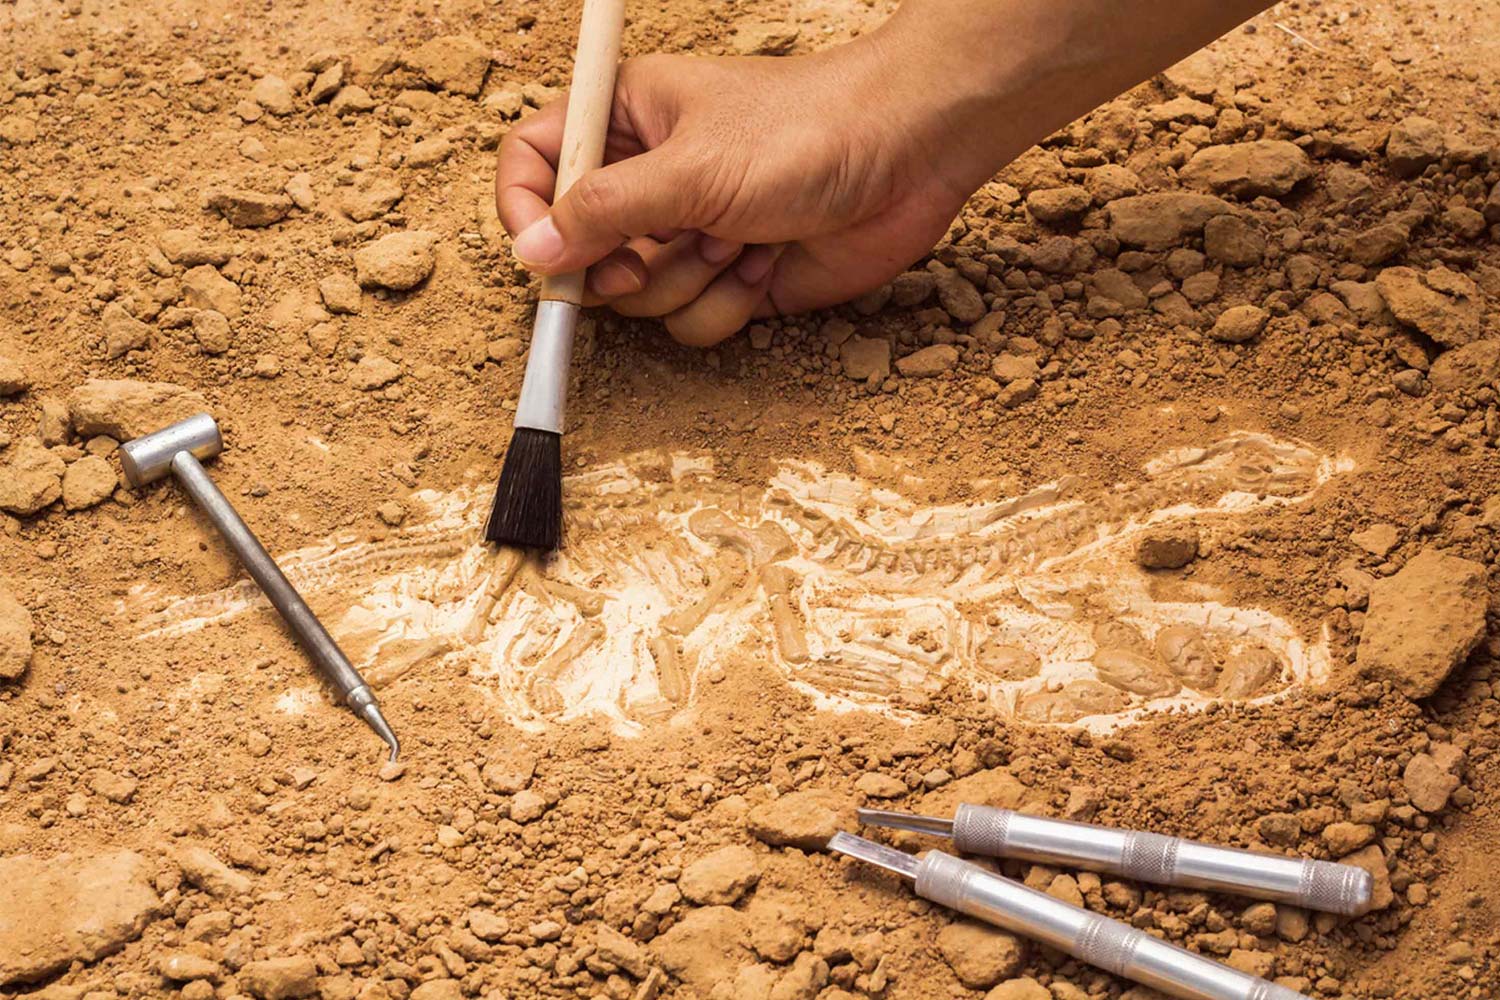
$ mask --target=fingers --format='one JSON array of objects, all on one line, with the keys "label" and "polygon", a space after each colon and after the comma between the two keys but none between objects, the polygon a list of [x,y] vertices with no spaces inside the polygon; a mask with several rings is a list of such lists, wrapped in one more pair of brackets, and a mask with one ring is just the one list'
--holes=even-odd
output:
[{"label": "fingers", "polygon": [[784,249],[784,245],[753,246],[743,252],[736,263],[713,280],[701,294],[684,306],[666,316],[664,322],[670,334],[681,343],[689,346],[706,347],[719,343],[742,329],[765,303],[774,275],[776,264]]},{"label": "fingers", "polygon": [[591,306],[630,296],[646,287],[650,272],[637,249],[629,245],[615,249],[603,260],[589,268],[585,287],[586,291],[584,305]]},{"label": "fingers", "polygon": [[[513,252],[528,268],[546,274],[567,273],[595,263],[628,239],[648,233],[693,228],[699,224],[693,209],[699,201],[693,190],[694,177],[686,169],[672,141],[654,149],[585,174],[546,214],[533,220],[514,237]],[[519,210],[524,215],[532,205],[518,196]],[[526,162],[518,157],[518,170],[526,169]]]},{"label": "fingers", "polygon": [[544,216],[549,208],[556,179],[555,163],[560,152],[566,107],[566,101],[556,101],[519,122],[501,140],[496,175],[496,200],[499,219],[507,231],[514,236]]},{"label": "fingers", "polygon": [[649,277],[642,288],[611,303],[612,309],[623,315],[635,317],[663,316],[686,305],[701,294],[709,285],[740,252],[740,244],[723,241],[697,233],[687,233],[644,254],[644,261]]}]

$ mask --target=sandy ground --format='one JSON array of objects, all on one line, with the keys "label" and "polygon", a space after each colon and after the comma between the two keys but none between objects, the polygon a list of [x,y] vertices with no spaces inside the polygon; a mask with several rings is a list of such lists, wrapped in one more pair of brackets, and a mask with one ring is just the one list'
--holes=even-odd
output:
[{"label": "sandy ground", "polygon": [[[1152,995],[1052,951],[972,926],[817,848],[862,803],[940,813],[976,801],[1360,865],[1375,875],[1377,909],[1354,919],[1014,862],[1004,869],[1027,883],[1318,998],[1486,998],[1500,990],[1497,642],[1488,617],[1500,514],[1500,320],[1500,58],[1495,3],[1286,4],[1031,151],[977,194],[940,247],[889,287],[841,309],[756,327],[709,353],[676,348],[653,325],[594,317],[579,349],[567,446],[568,548],[545,563],[487,550],[475,541],[519,390],[535,284],[513,264],[489,199],[497,140],[567,79],[576,4],[17,3],[0,7],[0,994],[433,1000],[469,996],[1076,999]],[[123,487],[117,443],[200,408],[217,416],[228,444],[211,472],[370,678],[406,746],[402,767],[381,771],[379,745],[331,696],[175,486]],[[631,11],[627,51],[807,52],[879,23],[885,4],[668,2]]]}]

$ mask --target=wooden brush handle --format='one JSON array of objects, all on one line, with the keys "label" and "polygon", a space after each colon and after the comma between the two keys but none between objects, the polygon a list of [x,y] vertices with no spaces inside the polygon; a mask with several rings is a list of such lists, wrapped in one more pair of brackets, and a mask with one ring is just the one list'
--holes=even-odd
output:
[{"label": "wooden brush handle", "polygon": [[[616,71],[620,58],[625,0],[585,0],[582,14],[553,200],[554,205],[580,177],[602,165],[606,138],[611,115]],[[581,304],[585,274],[581,271],[543,279],[541,299]]]}]

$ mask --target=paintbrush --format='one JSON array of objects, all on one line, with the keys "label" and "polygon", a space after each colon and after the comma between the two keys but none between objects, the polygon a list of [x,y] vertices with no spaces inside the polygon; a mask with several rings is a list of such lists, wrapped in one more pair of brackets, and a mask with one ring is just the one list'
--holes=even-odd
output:
[{"label": "paintbrush", "polygon": [[[549,551],[559,545],[562,518],[561,443],[571,351],[582,302],[585,274],[581,271],[544,278],[511,438],[484,533],[487,541]],[[602,165],[623,28],[624,0],[585,0],[579,33],[554,192],[553,204],[582,176]]]}]

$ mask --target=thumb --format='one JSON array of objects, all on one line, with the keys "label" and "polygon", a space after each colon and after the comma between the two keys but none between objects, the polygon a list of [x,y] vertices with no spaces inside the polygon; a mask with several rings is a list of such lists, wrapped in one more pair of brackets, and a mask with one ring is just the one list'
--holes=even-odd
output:
[{"label": "thumb", "polygon": [[692,206],[700,202],[691,188],[692,178],[670,143],[592,171],[582,176],[552,207],[550,212],[516,235],[512,252],[529,268],[543,274],[560,274],[580,270],[600,260],[629,239],[653,232],[693,227]]}]

